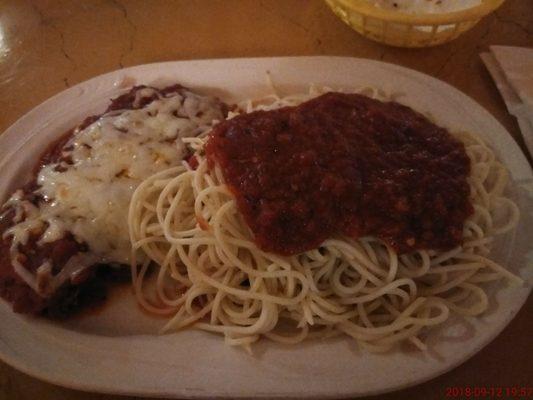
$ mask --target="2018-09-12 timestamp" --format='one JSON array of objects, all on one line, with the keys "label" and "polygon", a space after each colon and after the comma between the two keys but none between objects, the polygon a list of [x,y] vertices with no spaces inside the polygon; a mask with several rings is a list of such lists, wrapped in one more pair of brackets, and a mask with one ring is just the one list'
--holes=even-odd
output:
[{"label": "2018-09-12 timestamp", "polygon": [[494,398],[533,398],[533,386],[453,386],[451,387],[446,387],[445,392],[446,398],[483,398],[487,397]]}]

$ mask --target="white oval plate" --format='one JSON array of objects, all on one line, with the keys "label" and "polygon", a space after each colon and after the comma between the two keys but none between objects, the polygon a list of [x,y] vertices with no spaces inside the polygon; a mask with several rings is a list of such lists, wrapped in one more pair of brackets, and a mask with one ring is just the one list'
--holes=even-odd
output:
[{"label": "white oval plate", "polygon": [[311,83],[338,88],[373,86],[389,92],[404,93],[400,100],[420,111],[431,113],[438,123],[452,129],[472,130],[485,137],[511,171],[514,187],[512,195],[522,208],[523,217],[516,234],[506,238],[496,250],[494,257],[505,261],[510,268],[530,282],[522,287],[495,287],[491,289],[491,309],[484,317],[472,320],[454,319],[428,336],[430,350],[425,353],[404,349],[378,355],[359,351],[354,342],[346,338],[308,342],[291,348],[265,341],[256,345],[254,357],[239,349],[227,347],[219,336],[203,332],[188,331],[162,336],[155,334],[164,321],[151,318],[140,312],[128,290],[113,295],[103,311],[60,324],[14,314],[3,301],[0,305],[0,358],[27,374],[63,386],[90,391],[164,397],[325,397],[356,396],[384,392],[419,383],[443,373],[469,358],[497,335],[512,319],[526,299],[531,289],[531,271],[530,236],[533,184],[533,176],[525,158],[509,134],[490,114],[468,97],[450,86],[426,75],[397,66],[369,60],[335,57],[294,57],[286,58],[233,59],[173,62],[138,66],[109,73],[84,82],[57,95],[26,114],[0,137],[0,199],[4,199],[28,174],[44,146],[89,115],[103,111],[111,98],[124,91],[123,87],[134,84],[163,84],[176,83],[219,95],[223,100],[232,101],[261,96],[272,92],[267,80],[267,70],[279,91],[284,94],[306,91]]}]

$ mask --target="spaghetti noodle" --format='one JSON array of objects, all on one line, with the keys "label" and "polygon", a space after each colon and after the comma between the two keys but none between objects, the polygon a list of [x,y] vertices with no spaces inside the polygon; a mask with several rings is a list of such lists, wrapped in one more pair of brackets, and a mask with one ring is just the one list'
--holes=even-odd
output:
[{"label": "spaghetti noodle", "polygon": [[[371,351],[385,351],[406,340],[423,350],[425,346],[420,337],[423,329],[444,323],[452,313],[470,316],[480,315],[488,308],[488,298],[484,288],[485,282],[504,279],[521,284],[521,279],[487,258],[495,238],[516,226],[519,216],[518,207],[503,194],[508,180],[506,169],[496,159],[491,149],[477,136],[461,133],[456,135],[464,144],[471,163],[469,182],[474,213],[464,223],[463,244],[448,251],[421,250],[406,254],[398,254],[386,243],[374,237],[349,238],[344,236],[327,239],[318,248],[291,256],[283,256],[261,250],[253,239],[253,235],[243,218],[218,166],[210,169],[204,154],[205,137],[183,139],[194,151],[198,165],[194,170],[188,163],[154,174],[138,187],[131,200],[128,222],[133,250],[132,271],[135,294],[140,305],[151,313],[172,316],[162,331],[168,332],[190,327],[223,334],[227,344],[247,346],[263,337],[287,344],[297,343],[309,337],[321,337],[346,334]],[[300,103],[310,96],[293,96],[288,98],[272,98],[257,105],[251,102],[240,107],[245,111],[276,108]],[[143,263],[137,264],[138,253],[145,255]]]}]

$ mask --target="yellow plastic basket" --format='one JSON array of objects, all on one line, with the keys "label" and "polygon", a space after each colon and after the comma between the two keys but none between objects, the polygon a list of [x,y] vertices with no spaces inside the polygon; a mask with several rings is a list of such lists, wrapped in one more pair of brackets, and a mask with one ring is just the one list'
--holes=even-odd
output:
[{"label": "yellow plastic basket", "polygon": [[389,9],[385,9],[374,5],[367,0],[325,0],[334,13],[360,34],[370,39],[393,46],[404,47],[428,47],[444,43],[452,40],[471,28],[482,18],[498,8],[505,0],[482,0],[479,5],[463,10],[439,14],[410,14]]}]

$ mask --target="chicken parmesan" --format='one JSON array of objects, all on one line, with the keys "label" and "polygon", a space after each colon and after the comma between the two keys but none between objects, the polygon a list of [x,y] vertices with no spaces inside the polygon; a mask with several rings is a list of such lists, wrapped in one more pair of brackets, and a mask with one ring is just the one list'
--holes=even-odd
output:
[{"label": "chicken parmesan", "polygon": [[67,315],[103,296],[104,282],[122,272],[129,273],[131,247],[128,234],[127,215],[130,198],[139,183],[155,173],[180,164],[187,152],[181,138],[198,136],[208,131],[215,122],[225,119],[226,106],[216,98],[197,94],[178,84],[161,89],[139,85],[114,100],[103,114],[90,117],[51,146],[40,159],[33,180],[24,187],[15,191],[0,209],[0,295],[12,304],[13,308],[17,312],[55,316]]}]

